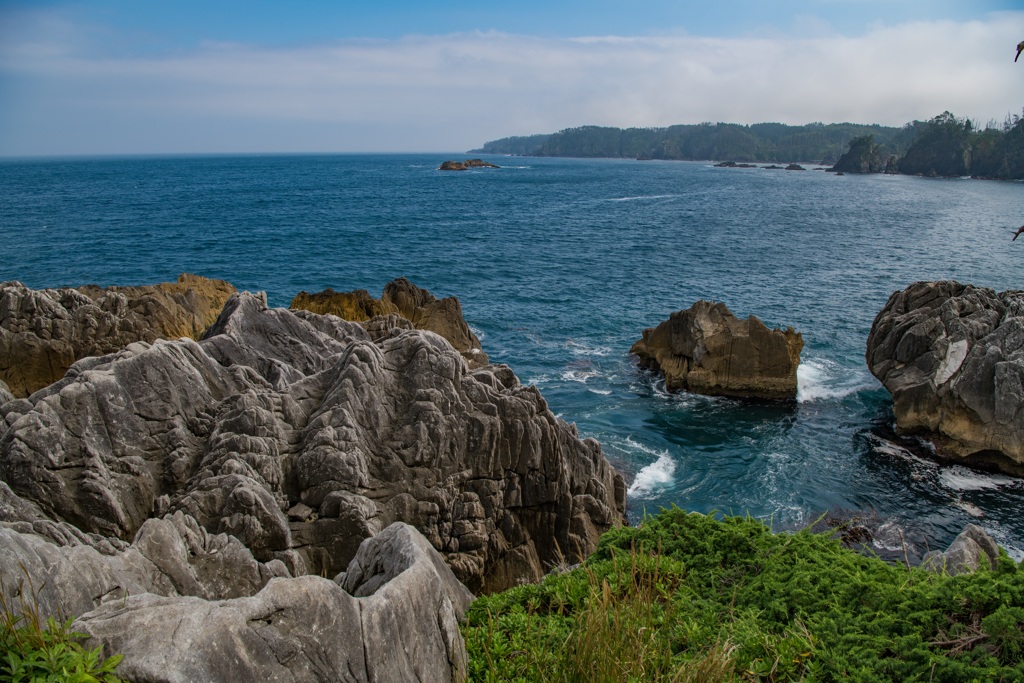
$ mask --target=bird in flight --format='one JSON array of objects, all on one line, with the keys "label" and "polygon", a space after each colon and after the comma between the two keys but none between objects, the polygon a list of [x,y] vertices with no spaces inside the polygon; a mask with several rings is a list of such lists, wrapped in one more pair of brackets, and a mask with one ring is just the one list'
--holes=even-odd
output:
[{"label": "bird in flight", "polygon": [[1021,41],[1017,46],[1017,52],[1014,61],[1017,62],[1017,60],[1021,54],[1024,50],[1024,41]]},{"label": "bird in flight", "polygon": [[1017,237],[1024,233],[1024,226],[1021,226],[1021,227],[1017,229],[1011,241],[1015,241]]}]

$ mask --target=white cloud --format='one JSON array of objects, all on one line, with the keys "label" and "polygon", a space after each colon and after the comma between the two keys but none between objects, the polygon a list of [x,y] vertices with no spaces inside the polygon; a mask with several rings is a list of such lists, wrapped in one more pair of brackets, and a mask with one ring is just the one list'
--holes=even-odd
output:
[{"label": "white cloud", "polygon": [[706,121],[802,123],[844,121],[897,125],[947,110],[988,120],[1020,109],[1024,87],[1024,65],[1012,61],[1024,13],[1011,13],[966,23],[926,22],[876,27],[860,37],[842,37],[821,29],[805,33],[815,37],[708,38],[686,35],[654,37],[604,36],[556,40],[494,33],[409,37],[397,40],[350,40],[333,44],[284,48],[212,43],[186,53],[141,58],[99,55],[60,23],[51,33],[19,40],[8,33],[0,50],[0,154],[209,151],[459,150],[505,135],[549,132],[573,125],[659,126]]}]

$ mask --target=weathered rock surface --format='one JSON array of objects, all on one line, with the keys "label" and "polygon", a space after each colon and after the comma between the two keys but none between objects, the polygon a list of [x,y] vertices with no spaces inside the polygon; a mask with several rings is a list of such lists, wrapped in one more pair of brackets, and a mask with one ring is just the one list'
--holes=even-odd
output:
[{"label": "weathered rock surface", "polygon": [[273,578],[254,596],[214,601],[190,597],[166,597],[149,592],[109,602],[76,620],[74,628],[91,636],[87,646],[103,645],[106,652],[126,655],[117,674],[135,681],[365,681],[370,682],[463,680],[467,659],[458,624],[472,597],[418,532],[398,522],[362,544],[349,572],[340,578],[345,586],[321,577]]},{"label": "weathered rock surface", "polygon": [[405,278],[399,278],[386,284],[381,299],[373,299],[366,290],[355,290],[351,292],[338,292],[328,289],[312,294],[302,291],[290,303],[291,310],[307,310],[315,313],[335,315],[345,320],[360,322],[370,333],[375,341],[396,328],[429,330],[442,336],[468,361],[472,369],[488,365],[488,357],[483,351],[479,340],[465,321],[459,300],[455,297],[447,297],[439,300],[427,290],[417,287]]},{"label": "weathered rock surface", "polygon": [[642,338],[632,345],[631,353],[636,354],[642,366],[664,374],[667,389],[673,391],[684,390],[702,394],[763,399],[795,399],[797,390],[796,372],[803,344],[802,335],[790,328],[785,331],[769,329],[754,315],[743,321],[734,316],[725,305],[701,300],[687,310],[675,312],[657,327],[645,329]]},{"label": "weathered rock surface", "polygon": [[946,551],[931,551],[922,558],[921,567],[936,572],[944,572],[950,575],[974,572],[982,566],[994,569],[999,557],[999,547],[995,540],[979,526],[970,523],[954,540]]},{"label": "weathered rock surface", "polygon": [[997,294],[992,290],[950,281],[916,283],[901,292],[894,293],[876,317],[867,342],[866,360],[871,371],[892,394],[897,427],[901,432],[925,435],[935,443],[938,457],[999,468],[1011,474],[1024,475],[1024,292],[1008,291]]},{"label": "weathered rock surface", "polygon": [[331,576],[345,569],[361,542],[398,520],[413,524],[444,556],[458,578],[474,590],[500,590],[521,581],[537,579],[563,554],[570,557],[592,550],[600,533],[623,518],[624,486],[593,440],[581,441],[572,427],[554,417],[535,387],[522,387],[507,366],[489,366],[472,371],[448,342],[432,332],[395,327],[374,340],[362,326],[330,316],[268,308],[263,297],[235,294],[203,340],[136,342],[118,353],[77,361],[62,380],[28,397],[0,405],[0,478],[47,519],[71,524],[82,532],[126,542],[136,537],[149,519],[180,511],[212,535],[227,534],[241,542],[261,564],[280,560],[292,575],[308,572]]},{"label": "weathered rock surface", "polygon": [[500,167],[490,162],[486,162],[480,159],[468,159],[463,161],[447,160],[440,165],[438,170],[455,171],[464,171],[470,168],[498,168]]},{"label": "weathered rock surface", "polygon": [[75,361],[88,356],[97,356],[115,352],[136,341],[152,342],[159,338],[200,337],[214,320],[235,288],[226,282],[183,273],[176,282],[140,287],[86,287],[39,290],[32,290],[17,282],[0,283],[0,378],[15,396],[24,397],[60,379]]}]

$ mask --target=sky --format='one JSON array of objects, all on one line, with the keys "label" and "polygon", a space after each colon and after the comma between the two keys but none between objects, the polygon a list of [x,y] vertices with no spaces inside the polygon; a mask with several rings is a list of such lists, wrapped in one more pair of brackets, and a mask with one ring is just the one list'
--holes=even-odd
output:
[{"label": "sky", "polygon": [[1013,63],[1017,43],[1024,39],[1024,0],[727,0],[692,2],[677,0],[434,0],[297,0],[293,2],[214,0],[0,0],[0,156],[196,153],[373,152],[462,152],[496,138],[552,132],[581,125],[655,127],[699,122],[872,123],[897,126],[950,111],[984,124],[1021,113],[1024,103],[1024,60]]}]

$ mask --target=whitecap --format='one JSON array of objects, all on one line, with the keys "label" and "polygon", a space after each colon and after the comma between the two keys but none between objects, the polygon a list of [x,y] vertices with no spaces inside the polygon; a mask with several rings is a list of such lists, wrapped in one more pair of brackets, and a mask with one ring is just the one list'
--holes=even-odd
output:
[{"label": "whitecap", "polygon": [[607,346],[592,346],[570,339],[565,342],[565,346],[574,356],[597,356],[601,357],[609,355],[613,350]]},{"label": "whitecap", "polygon": [[681,196],[677,194],[661,194],[659,195],[649,195],[633,196],[617,198],[610,198],[606,201],[621,202],[647,200],[653,200],[673,198]]},{"label": "whitecap", "polygon": [[604,396],[611,395],[613,392],[610,390],[600,389],[596,389],[588,386],[588,391],[592,392],[592,393]]},{"label": "whitecap", "polygon": [[[676,465],[669,455],[669,451],[665,450],[657,454],[657,459],[640,470],[627,491],[627,495],[639,498],[651,497],[656,490],[672,483]],[[653,451],[627,439],[627,441],[646,452]]]},{"label": "whitecap", "polygon": [[539,375],[535,377],[527,378],[526,383],[528,385],[538,385],[547,383],[551,381],[551,378],[547,375]]},{"label": "whitecap", "polygon": [[479,329],[471,325],[469,327],[471,332],[476,336],[478,340],[484,340],[486,337],[485,333]]},{"label": "whitecap", "polygon": [[583,383],[585,384],[590,378],[598,376],[600,373],[593,370],[567,370],[561,373],[561,378],[566,381],[573,381]]},{"label": "whitecap", "polygon": [[971,491],[996,489],[1017,484],[1018,480],[1006,476],[977,472],[959,465],[943,468],[939,476],[940,483],[947,488],[962,491]]}]

